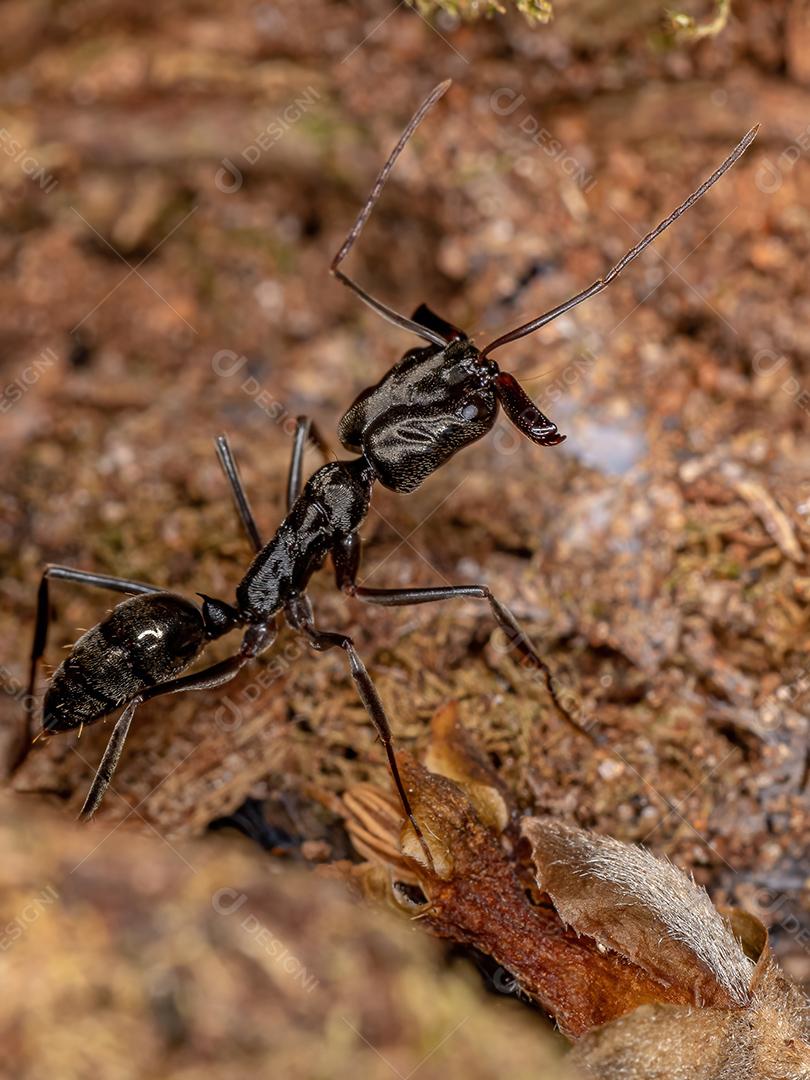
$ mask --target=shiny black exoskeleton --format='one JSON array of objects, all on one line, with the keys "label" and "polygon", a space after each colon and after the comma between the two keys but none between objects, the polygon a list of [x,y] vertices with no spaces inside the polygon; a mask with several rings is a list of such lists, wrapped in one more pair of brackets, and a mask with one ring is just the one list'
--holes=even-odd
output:
[{"label": "shiny black exoskeleton", "polygon": [[[524,663],[542,674],[556,709],[569,723],[579,726],[562,704],[550,671],[508,609],[482,584],[406,589],[372,589],[356,584],[360,555],[359,528],[368,513],[375,482],[401,493],[413,491],[456,453],[489,433],[500,408],[523,434],[540,446],[554,446],[564,438],[527,396],[513,375],[501,371],[489,354],[497,348],[536,329],[607,286],[640,251],[710,187],[751,143],[751,131],[709,180],[597,282],[557,308],[478,349],[466,335],[422,305],[409,320],[367,294],[338,268],[358,237],[396,159],[423,117],[448,88],[443,83],[426,99],[399,140],[331,267],[337,277],[383,317],[429,343],[411,350],[374,385],[360,394],[339,423],[339,438],[354,459],[326,461],[301,489],[304,449],[310,440],[329,458],[325,444],[307,418],[298,421],[288,483],[288,513],[269,542],[263,544],[225,436],[217,439],[217,450],[244,527],[257,553],[237,588],[234,603],[203,596],[201,606],[147,584],[55,566],[47,567],[40,584],[28,702],[32,701],[38,663],[44,651],[49,617],[49,580],[57,578],[135,594],[117,606],[102,622],[82,636],[52,677],[43,705],[43,734],[52,735],[96,721],[122,708],[81,814],[91,816],[107,788],[137,707],[151,697],[221,685],[273,644],[281,616],[317,650],[342,648],[360,697],[381,738],[403,807],[430,861],[428,851],[399,776],[389,724],[381,701],[350,636],[318,629],[306,591],[311,577],[331,555],[339,588],[366,603],[395,606],[435,602],[458,597],[482,598]],[[199,658],[207,643],[236,629],[243,633],[238,650],[226,659],[187,675],[181,674]]]},{"label": "shiny black exoskeleton", "polygon": [[182,597],[172,593],[154,593],[128,599],[117,606],[106,619],[82,635],[68,656],[53,674],[43,704],[43,728],[49,735],[66,731],[103,718],[127,703],[144,690],[177,676],[194,661],[212,636],[198,607]]}]

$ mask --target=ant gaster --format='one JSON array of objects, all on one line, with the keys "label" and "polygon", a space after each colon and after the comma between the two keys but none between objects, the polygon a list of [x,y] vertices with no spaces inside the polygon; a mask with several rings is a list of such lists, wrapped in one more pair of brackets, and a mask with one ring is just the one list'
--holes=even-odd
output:
[{"label": "ant gaster", "polygon": [[[49,579],[56,578],[132,594],[78,641],[52,677],[44,699],[42,732],[48,736],[96,722],[122,707],[80,815],[87,819],[95,812],[111,780],[135,712],[141,704],[157,696],[221,686],[273,645],[281,616],[317,650],[340,648],[345,652],[354,684],[385,748],[390,770],[405,812],[421,844],[427,848],[398,771],[388,719],[378,693],[350,636],[318,629],[306,591],[309,580],[331,554],[339,589],[363,602],[388,606],[421,604],[462,597],[482,599],[524,660],[543,673],[552,701],[563,718],[582,730],[560,700],[551,672],[506,607],[482,584],[426,588],[368,588],[357,584],[360,550],[359,530],[368,512],[375,482],[397,492],[410,493],[457,452],[484,436],[494,425],[499,407],[525,436],[540,446],[554,446],[565,438],[529,398],[513,375],[503,372],[490,356],[495,349],[534,331],[606,287],[653,240],[703,195],[746,150],[757,132],[753,128],[709,179],[594,284],[554,309],[479,348],[463,333],[421,305],[409,320],[372,297],[339,269],[361,232],[395,162],[421,121],[449,87],[449,80],[434,88],[404,130],[331,267],[333,273],[381,316],[429,343],[406,353],[377,384],[362,392],[338,425],[339,441],[357,458],[328,461],[324,442],[306,417],[299,420],[294,441],[287,493],[288,513],[269,543],[261,539],[225,436],[217,439],[217,450],[245,530],[256,552],[231,604],[202,594],[202,605],[145,583],[49,565],[41,580],[31,662],[29,703],[33,693],[38,663],[44,651],[49,620]],[[196,672],[182,675],[209,643],[236,629],[242,632],[241,644],[232,656]],[[327,459],[302,488],[302,459],[307,442],[313,440]]]}]

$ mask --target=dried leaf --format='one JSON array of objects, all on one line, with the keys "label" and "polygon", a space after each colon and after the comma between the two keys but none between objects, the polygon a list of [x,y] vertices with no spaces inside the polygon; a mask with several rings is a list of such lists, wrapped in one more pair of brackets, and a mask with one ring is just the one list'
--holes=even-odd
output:
[{"label": "dried leaf", "polygon": [[[524,819],[521,831],[530,848],[540,893],[531,894],[519,850],[484,821],[475,802],[476,788],[490,788],[486,764],[450,709],[435,718],[430,760],[458,776],[458,782],[429,772],[404,753],[399,756],[400,770],[435,863],[432,869],[397,804],[364,784],[347,801],[350,834],[375,865],[363,870],[379,890],[381,862],[392,877],[387,901],[396,898],[396,880],[405,864],[428,902],[419,909],[422,924],[439,936],[473,947],[509,970],[519,988],[551,1014],[563,1032],[579,1042],[571,1058],[584,1074],[607,1080],[806,1080],[810,1077],[808,1000],[777,968],[768,950],[767,933],[757,918],[737,910],[721,916],[704,890],[675,867],[642,849],[550,819]],[[398,906],[413,909],[411,897],[399,897]]]},{"label": "dried leaf", "polygon": [[719,1010],[660,1005],[643,1007],[587,1035],[574,1049],[571,1059],[586,1075],[605,1080],[734,1080],[751,1080],[751,1074],[733,1059],[732,1013]]},{"label": "dried leaf", "polygon": [[756,965],[768,950],[768,931],[759,919],[750,913],[741,909],[725,909],[722,913],[745,955]]},{"label": "dried leaf", "polygon": [[665,983],[686,990],[694,1004],[744,1007],[749,1001],[753,966],[704,891],[675,867],[643,849],[548,819],[527,819],[523,824],[523,835],[530,841],[540,887],[549,893],[562,920],[629,959]]},{"label": "dried leaf", "polygon": [[402,825],[402,811],[398,800],[369,783],[361,783],[350,788],[343,797],[347,826],[353,845],[361,856],[372,861],[381,862],[396,869],[399,879],[415,884],[418,879],[410,867],[409,861],[399,853],[399,835]]},{"label": "dried leaf", "polygon": [[603,1080],[802,1080],[810,1076],[808,1000],[779,970],[768,951],[766,930],[758,920],[745,912],[733,911],[724,920],[713,906],[706,893],[677,868],[639,848],[548,819],[531,819],[524,822],[523,833],[530,842],[540,885],[549,892],[561,917],[579,931],[618,951],[657,977],[688,990],[698,1008],[660,1004],[643,1006],[585,1035],[574,1051],[571,1059],[588,1074]]}]

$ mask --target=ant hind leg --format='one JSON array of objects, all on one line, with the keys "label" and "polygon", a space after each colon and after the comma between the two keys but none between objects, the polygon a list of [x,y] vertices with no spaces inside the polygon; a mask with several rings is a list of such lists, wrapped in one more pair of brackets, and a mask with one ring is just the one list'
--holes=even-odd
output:
[{"label": "ant hind leg", "polygon": [[422,831],[415,817],[397,765],[391,727],[380,696],[355,646],[352,638],[340,633],[320,631],[310,622],[300,627],[316,650],[321,651],[336,647],[341,648],[347,655],[351,675],[360,698],[383,745],[386,754],[389,770],[406,816],[424,853],[429,867],[433,869],[433,860]]},{"label": "ant hind leg", "polygon": [[129,703],[116,721],[92,783],[79,814],[79,820],[86,821],[91,819],[101,802],[108,788],[117,765],[136,710],[143,698],[138,697]]}]

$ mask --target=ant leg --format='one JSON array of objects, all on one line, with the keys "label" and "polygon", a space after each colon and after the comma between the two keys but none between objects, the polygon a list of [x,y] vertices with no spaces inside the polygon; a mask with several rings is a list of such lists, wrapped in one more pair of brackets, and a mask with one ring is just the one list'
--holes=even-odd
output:
[{"label": "ant leg", "polygon": [[34,694],[38,665],[46,647],[50,613],[49,590],[49,579],[54,578],[130,594],[156,593],[164,590],[145,583],[88,572],[58,565],[48,565],[43,572],[37,595],[37,611],[30,660],[28,690],[25,702],[25,725],[23,746],[13,768],[18,768],[26,757],[31,741],[34,706]]},{"label": "ant leg", "polygon": [[145,701],[161,696],[193,690],[202,690],[217,687],[233,679],[245,664],[272,646],[276,637],[276,625],[264,625],[250,628],[247,632],[238,652],[197,672],[158,684],[141,693],[141,697]]},{"label": "ant leg", "polygon": [[256,552],[260,551],[263,545],[244,487],[238,472],[237,464],[226,435],[218,435],[215,441],[217,455],[221,466],[230,485],[236,508],[245,531]]},{"label": "ant leg", "polygon": [[405,813],[423,850],[429,867],[433,870],[433,860],[422,831],[415,817],[397,765],[391,728],[380,696],[350,636],[338,633],[318,631],[312,623],[301,625],[301,630],[307,635],[313,648],[320,651],[336,647],[343,649],[349,660],[350,672],[359,696],[378,734],[386,753],[389,769]]},{"label": "ant leg", "polygon": [[345,592],[367,603],[383,606],[403,606],[435,602],[462,597],[486,599],[497,624],[520,654],[529,665],[542,673],[547,690],[558,713],[569,726],[592,741],[597,741],[592,733],[573,716],[560,697],[554,677],[548,665],[537,652],[528,636],[521,628],[512,612],[494,596],[486,585],[468,585],[426,588],[400,589],[377,589],[358,586],[344,578],[338,582]]},{"label": "ant leg", "polygon": [[356,581],[360,563],[362,542],[358,533],[354,532],[341,539],[332,549],[332,558],[335,574],[336,585],[339,590],[350,595],[355,595],[359,587],[356,585]]},{"label": "ant leg", "polygon": [[156,685],[142,692],[126,706],[114,727],[98,769],[80,813],[80,820],[89,820],[97,809],[105,794],[117,765],[136,709],[143,702],[160,696],[192,690],[207,689],[222,685],[235,677],[247,662],[272,645],[276,636],[275,626],[258,626],[247,630],[238,653],[195,673]]},{"label": "ant leg", "polygon": [[110,783],[123,749],[135,711],[142,701],[142,697],[136,697],[125,708],[115,724],[92,783],[79,814],[79,820],[84,821],[90,820],[99,806]]},{"label": "ant leg", "polygon": [[327,463],[331,460],[329,445],[323,437],[314,422],[306,416],[299,416],[297,420],[287,486],[287,511],[291,509],[301,492],[303,462],[307,441],[311,441],[321,453]]}]

